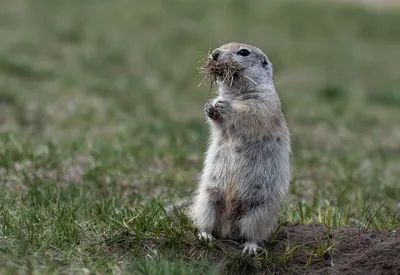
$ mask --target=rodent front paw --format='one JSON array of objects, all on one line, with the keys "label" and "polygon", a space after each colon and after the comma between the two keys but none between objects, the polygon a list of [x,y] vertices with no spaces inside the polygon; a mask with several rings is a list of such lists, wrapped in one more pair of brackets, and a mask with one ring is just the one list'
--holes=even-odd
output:
[{"label": "rodent front paw", "polygon": [[216,102],[214,106],[219,112],[223,113],[227,113],[231,109],[231,105],[228,101],[224,100],[220,100]]},{"label": "rodent front paw", "polygon": [[220,111],[215,108],[212,104],[208,103],[207,103],[204,110],[207,116],[212,119],[215,120],[219,118],[221,113],[220,112]]}]

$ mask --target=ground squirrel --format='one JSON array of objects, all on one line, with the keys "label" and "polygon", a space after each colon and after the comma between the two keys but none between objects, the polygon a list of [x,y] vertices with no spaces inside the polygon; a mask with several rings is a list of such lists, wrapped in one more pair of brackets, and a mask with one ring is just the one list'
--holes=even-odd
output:
[{"label": "ground squirrel", "polygon": [[190,217],[199,231],[199,237],[204,240],[212,240],[216,237],[240,241],[244,246],[243,252],[256,253],[262,242],[266,241],[274,230],[280,211],[281,204],[288,192],[290,179],[290,135],[279,97],[274,85],[272,66],[264,52],[253,46],[240,43],[228,43],[214,50],[206,60],[205,71],[218,85],[218,97],[205,105],[205,113],[211,128],[210,144],[206,153],[204,165],[197,192],[189,212]]}]

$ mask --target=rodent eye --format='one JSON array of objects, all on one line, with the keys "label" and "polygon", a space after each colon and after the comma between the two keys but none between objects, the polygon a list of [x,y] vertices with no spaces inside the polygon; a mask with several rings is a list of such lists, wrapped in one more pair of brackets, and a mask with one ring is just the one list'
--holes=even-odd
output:
[{"label": "rodent eye", "polygon": [[243,56],[247,56],[251,53],[246,49],[243,49],[239,51],[238,50],[237,54]]}]

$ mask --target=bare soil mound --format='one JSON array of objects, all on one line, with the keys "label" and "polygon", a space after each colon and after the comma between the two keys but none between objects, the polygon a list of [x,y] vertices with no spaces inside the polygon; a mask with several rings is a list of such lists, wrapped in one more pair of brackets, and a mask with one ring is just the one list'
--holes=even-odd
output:
[{"label": "bare soil mound", "polygon": [[377,274],[400,274],[400,232],[394,230],[390,232],[381,232],[365,231],[354,228],[343,227],[329,231],[326,226],[316,223],[309,224],[291,223],[280,227],[274,240],[266,245],[265,251],[256,256],[242,256],[240,245],[227,241],[218,241],[211,247],[189,244],[185,249],[188,257],[199,259],[206,255],[210,256],[218,263],[225,274],[358,274],[368,275]]},{"label": "bare soil mound", "polygon": [[400,234],[398,231],[386,232],[367,232],[352,228],[347,228],[343,227],[333,231],[328,236],[326,228],[319,224],[299,225],[301,224],[292,224],[284,227],[281,232],[287,235],[286,240],[304,245],[309,244],[312,251],[318,250],[318,245],[328,246],[326,245],[328,237],[331,237],[332,249],[328,252],[324,253],[324,261],[316,261],[310,265],[306,273],[304,269],[304,257],[309,257],[307,250],[299,253],[288,267],[293,273],[312,274],[400,274]]}]

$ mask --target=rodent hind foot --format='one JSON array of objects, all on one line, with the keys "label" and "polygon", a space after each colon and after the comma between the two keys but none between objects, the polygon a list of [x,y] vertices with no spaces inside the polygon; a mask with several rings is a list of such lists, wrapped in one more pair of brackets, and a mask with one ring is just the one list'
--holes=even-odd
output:
[{"label": "rodent hind foot", "polygon": [[253,242],[246,242],[242,245],[244,246],[242,253],[242,254],[246,254],[245,253],[257,255],[257,251],[260,250],[261,250],[261,248],[257,243]]},{"label": "rodent hind foot", "polygon": [[212,235],[212,234],[206,232],[202,232],[198,234],[198,239],[199,237],[200,241],[205,242],[211,242],[215,241],[215,239]]}]

